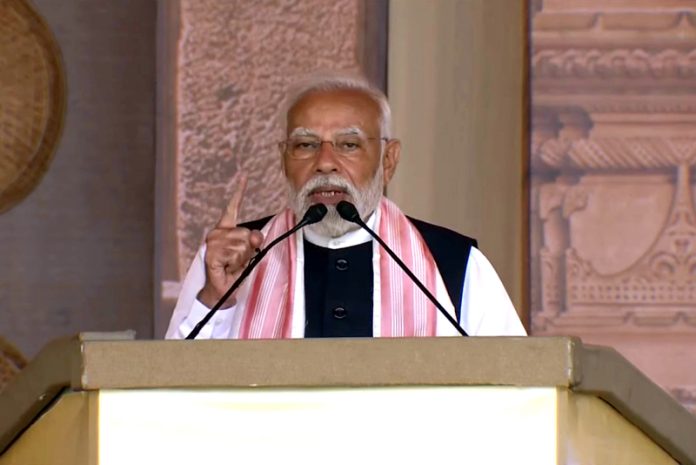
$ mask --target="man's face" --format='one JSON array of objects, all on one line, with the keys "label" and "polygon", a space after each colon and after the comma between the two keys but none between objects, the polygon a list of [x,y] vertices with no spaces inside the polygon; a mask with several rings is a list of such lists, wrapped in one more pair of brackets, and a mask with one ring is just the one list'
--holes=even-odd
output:
[{"label": "man's face", "polygon": [[[318,233],[336,237],[355,227],[340,218],[332,207],[344,199],[355,204],[363,218],[369,215],[376,207],[384,187],[392,177],[398,162],[400,148],[398,140],[381,141],[380,120],[380,110],[378,104],[362,92],[350,90],[311,92],[299,100],[289,111],[287,125],[287,139],[292,142],[286,146],[283,155],[283,167],[289,183],[291,205],[299,218],[313,203],[323,203],[330,207],[328,216],[314,228]],[[333,141],[335,145],[321,141]]]}]

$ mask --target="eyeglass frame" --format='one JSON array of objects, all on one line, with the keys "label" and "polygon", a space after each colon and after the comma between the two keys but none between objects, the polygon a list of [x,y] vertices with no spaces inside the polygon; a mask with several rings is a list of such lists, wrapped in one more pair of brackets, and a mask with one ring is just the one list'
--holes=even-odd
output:
[{"label": "eyeglass frame", "polygon": [[[304,158],[300,157],[291,157],[296,160],[305,160],[313,158],[319,153],[324,143],[328,143],[332,146],[332,151],[337,154],[346,157],[352,156],[336,149],[336,138],[343,136],[355,136],[355,134],[340,134],[335,136],[333,140],[324,140],[317,136],[311,135],[296,136],[283,140],[278,143],[279,148],[284,155],[288,155],[289,149],[289,140],[305,137],[309,139],[316,139],[312,142],[318,143],[316,150],[311,153],[311,155]],[[360,139],[367,142],[372,141],[383,141],[388,143],[394,139],[386,137],[367,137]]]}]

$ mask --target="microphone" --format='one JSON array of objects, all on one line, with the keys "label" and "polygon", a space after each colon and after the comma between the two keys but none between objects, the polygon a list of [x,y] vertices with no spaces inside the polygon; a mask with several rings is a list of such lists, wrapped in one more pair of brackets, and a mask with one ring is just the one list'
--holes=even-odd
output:
[{"label": "microphone", "polygon": [[328,210],[324,204],[319,203],[310,206],[301,220],[292,228],[275,239],[266,247],[255,255],[240,275],[220,299],[200,321],[196,325],[192,331],[186,336],[185,340],[193,340],[223,304],[251,273],[253,270],[263,258],[273,247],[300,229],[308,225],[316,223],[322,220],[326,214]]},{"label": "microphone", "polygon": [[422,283],[408,268],[383,240],[370,228],[365,223],[360,217],[359,213],[356,208],[352,203],[342,200],[336,205],[336,209],[339,215],[345,220],[356,224],[369,233],[383,248],[419,288],[429,299],[443,315],[455,328],[462,336],[469,336],[459,324],[445,309],[428,290]]}]

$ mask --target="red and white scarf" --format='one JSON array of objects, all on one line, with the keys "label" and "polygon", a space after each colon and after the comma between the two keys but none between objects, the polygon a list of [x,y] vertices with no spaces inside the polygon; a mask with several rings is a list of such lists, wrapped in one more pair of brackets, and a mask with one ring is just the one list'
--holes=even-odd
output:
[{"label": "red and white scarf", "polygon": [[[296,338],[304,336],[304,276],[303,235],[300,231],[294,237],[277,245],[258,266],[249,278],[246,288],[238,297],[238,303],[244,310],[239,329],[239,339]],[[373,335],[377,337],[402,337],[452,335],[456,333],[430,301],[379,245],[373,240],[373,322]],[[421,235],[395,204],[383,197],[376,212],[374,227],[383,239],[433,294],[449,313],[454,316],[454,309],[434,260]],[[262,230],[266,244],[295,225],[294,213],[288,209],[273,217]]]}]

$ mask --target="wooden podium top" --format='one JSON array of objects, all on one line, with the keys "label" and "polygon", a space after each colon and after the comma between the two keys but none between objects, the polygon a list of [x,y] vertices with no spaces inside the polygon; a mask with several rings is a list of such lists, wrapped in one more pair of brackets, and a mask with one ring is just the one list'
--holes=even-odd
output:
[{"label": "wooden podium top", "polygon": [[564,387],[576,392],[594,394],[609,403],[683,464],[696,462],[696,418],[611,348],[584,346],[579,339],[566,337],[508,337],[361,339],[316,339],[245,341],[226,340],[176,341],[134,341],[132,333],[83,333],[75,337],[56,341],[48,345],[0,395],[0,454],[64,389],[85,390],[141,388],[308,387],[430,385],[487,385],[533,387],[537,386]]}]

